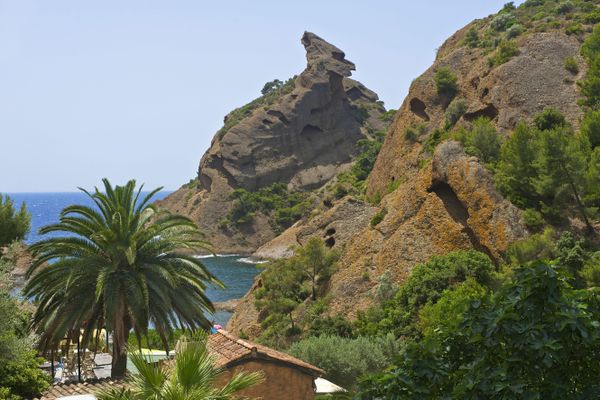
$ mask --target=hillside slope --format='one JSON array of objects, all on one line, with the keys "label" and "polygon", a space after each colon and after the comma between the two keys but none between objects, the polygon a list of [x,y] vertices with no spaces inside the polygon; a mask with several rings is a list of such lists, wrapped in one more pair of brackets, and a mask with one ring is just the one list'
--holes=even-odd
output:
[{"label": "hillside slope", "polygon": [[[368,198],[382,199],[374,211],[372,205],[363,202],[362,209],[379,215],[378,221],[365,218],[352,224],[350,236],[346,231],[341,241],[335,241],[339,225],[344,232],[344,219],[320,224],[310,220],[300,222],[273,241],[264,245],[255,255],[266,257],[289,256],[283,249],[306,240],[306,236],[298,233],[309,231],[333,242],[343,252],[336,271],[330,280],[328,313],[351,317],[373,304],[373,295],[380,277],[388,270],[394,282],[403,282],[416,264],[427,261],[432,256],[463,249],[474,249],[487,253],[498,265],[511,243],[528,235],[521,210],[502,197],[495,185],[492,174],[481,159],[467,154],[461,143],[449,139],[463,128],[468,130],[478,118],[485,117],[502,136],[508,136],[519,121],[531,122],[536,115],[548,108],[558,109],[573,127],[578,127],[582,116],[577,81],[584,78],[587,66],[580,54],[581,43],[592,30],[593,22],[578,11],[561,12],[559,1],[529,1],[517,9],[509,5],[498,14],[471,23],[457,32],[443,44],[433,65],[414,81],[389,130],[368,182]],[[255,337],[261,333],[260,318],[254,307],[254,297],[252,291],[240,302],[228,329]],[[440,69],[455,79],[451,93],[442,93],[437,81]],[[598,6],[597,2],[582,2],[580,7],[593,15]],[[576,64],[576,72],[565,67],[567,59]]]}]

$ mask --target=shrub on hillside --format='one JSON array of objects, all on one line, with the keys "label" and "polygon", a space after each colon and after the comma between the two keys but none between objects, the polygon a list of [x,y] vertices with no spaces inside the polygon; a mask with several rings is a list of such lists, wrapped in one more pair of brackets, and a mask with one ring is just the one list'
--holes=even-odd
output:
[{"label": "shrub on hillside", "polygon": [[461,98],[456,98],[450,103],[445,112],[446,123],[448,127],[454,126],[463,115],[467,111],[468,107],[467,101]]},{"label": "shrub on hillside", "polygon": [[355,385],[358,377],[375,371],[379,371],[388,365],[399,351],[399,346],[392,334],[379,338],[373,338],[359,337],[355,339],[351,339],[332,336],[311,337],[297,342],[290,347],[289,353],[296,357],[325,370],[325,378],[347,389],[352,389]]},{"label": "shrub on hillside", "polygon": [[579,65],[575,57],[570,56],[565,59],[564,66],[566,70],[575,75],[579,73]]},{"label": "shrub on hillside", "polygon": [[490,63],[497,66],[505,63],[515,56],[519,54],[519,49],[515,42],[511,40],[504,40],[499,43],[495,55],[490,59]]},{"label": "shrub on hillside", "polygon": [[446,96],[450,98],[454,97],[458,91],[458,78],[450,68],[446,67],[440,67],[436,72],[434,78],[438,94]]}]

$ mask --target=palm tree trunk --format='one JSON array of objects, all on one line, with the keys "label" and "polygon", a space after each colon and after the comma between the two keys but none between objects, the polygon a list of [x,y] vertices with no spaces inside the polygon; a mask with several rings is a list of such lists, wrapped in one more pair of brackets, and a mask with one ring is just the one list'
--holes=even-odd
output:
[{"label": "palm tree trunk", "polygon": [[[127,347],[130,328],[130,322],[128,316],[124,317],[122,325],[120,325],[119,329],[115,329],[113,342],[114,349],[112,357],[112,361],[111,378],[121,378],[126,374],[127,368]],[[122,332],[117,331],[122,329]]]}]

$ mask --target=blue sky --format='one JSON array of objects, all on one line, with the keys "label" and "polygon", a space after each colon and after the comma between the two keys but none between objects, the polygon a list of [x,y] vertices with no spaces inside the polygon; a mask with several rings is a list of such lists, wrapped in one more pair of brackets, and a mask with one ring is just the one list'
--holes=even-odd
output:
[{"label": "blue sky", "polygon": [[500,9],[505,0],[346,1],[246,1],[160,1],[0,0],[0,192],[55,191],[74,191],[77,186],[94,187],[104,176],[119,184],[133,177],[150,187],[163,186],[168,189],[175,189],[195,176],[198,163],[227,112],[258,96],[264,83],[275,78],[284,79],[302,71],[305,65],[304,50],[299,41],[304,30],[312,31],[339,47],[357,67],[354,77],[379,94],[388,107],[397,108],[406,94],[411,81],[426,69],[434,59],[435,50],[447,37],[473,19],[486,16]]}]

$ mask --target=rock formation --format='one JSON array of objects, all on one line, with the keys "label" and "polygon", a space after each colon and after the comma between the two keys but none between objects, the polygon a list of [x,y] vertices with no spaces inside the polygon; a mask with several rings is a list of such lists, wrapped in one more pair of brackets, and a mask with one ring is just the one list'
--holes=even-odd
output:
[{"label": "rock formation", "polygon": [[[488,32],[493,15],[485,19],[476,21],[455,33],[440,49],[433,65],[412,83],[408,95],[397,113],[368,181],[368,196],[383,196],[377,210],[385,216],[380,223],[371,226],[369,218],[359,218],[351,223],[352,234],[335,243],[343,250],[336,273],[331,278],[328,296],[331,300],[328,311],[331,315],[340,314],[351,318],[371,305],[378,278],[388,270],[396,282],[403,282],[416,264],[427,261],[431,256],[462,249],[477,249],[489,255],[498,264],[511,243],[527,235],[520,211],[497,192],[491,174],[477,158],[467,155],[459,142],[442,140],[432,153],[424,144],[436,129],[444,125],[449,100],[438,93],[434,79],[436,71],[442,67],[449,67],[457,75],[457,98],[464,101],[468,107],[457,123],[467,126],[478,117],[488,117],[502,134],[508,135],[520,120],[531,121],[534,116],[548,107],[556,108],[563,113],[571,124],[578,126],[582,113],[577,101],[579,96],[576,81],[584,75],[586,66],[578,52],[584,35],[568,35],[561,28],[539,33],[532,28],[530,32],[514,39],[518,52],[505,63],[494,66],[484,48],[469,48],[464,42],[467,32],[475,27],[482,32]],[[261,247],[255,255],[275,257],[291,255],[287,247],[306,239],[301,232],[311,232],[327,239],[326,231],[329,227],[343,224],[325,219],[324,223],[301,221],[277,238]],[[240,302],[228,328],[235,333],[242,331],[253,338],[260,334],[260,319],[253,306],[253,295],[251,290]],[[579,63],[579,72],[575,75],[565,69],[565,59],[573,57]],[[355,207],[372,216],[376,210],[368,204],[357,202]],[[410,141],[405,134],[408,128],[420,126],[416,139]],[[348,207],[342,203],[331,209]]]},{"label": "rock formation", "polygon": [[264,216],[257,214],[252,224],[233,231],[218,228],[218,221],[228,214],[231,203],[229,196],[234,189],[241,188],[251,191],[279,182],[286,184],[290,190],[308,190],[320,187],[338,173],[348,169],[357,151],[356,142],[375,131],[385,129],[387,125],[379,118],[385,110],[377,95],[360,83],[349,78],[355,67],[345,56],[341,50],[312,33],[304,32],[302,43],[306,50],[307,68],[275,96],[268,94],[229,114],[225,119],[225,126],[214,138],[210,148],[203,156],[199,166],[197,186],[186,185],[159,203],[170,210],[188,215],[197,220],[212,242],[217,252],[251,253],[276,235]]}]

